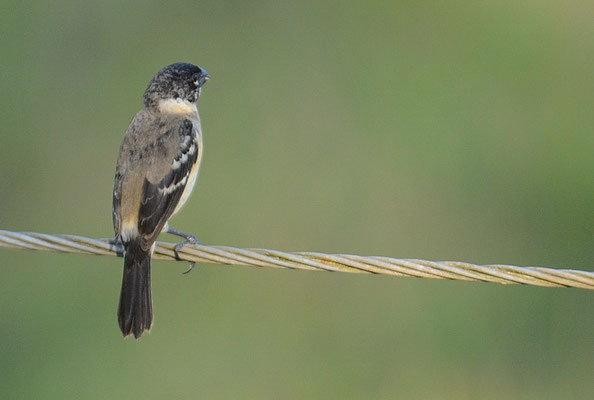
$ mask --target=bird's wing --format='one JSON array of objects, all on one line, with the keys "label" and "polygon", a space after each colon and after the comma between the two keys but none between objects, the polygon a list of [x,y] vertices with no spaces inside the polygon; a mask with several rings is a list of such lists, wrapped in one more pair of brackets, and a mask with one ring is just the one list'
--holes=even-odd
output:
[{"label": "bird's wing", "polygon": [[178,151],[172,160],[166,173],[158,181],[152,182],[146,177],[141,192],[141,200],[138,218],[138,228],[141,239],[141,244],[144,249],[148,250],[161,232],[167,221],[173,213],[181,197],[190,177],[191,170],[197,160],[199,143],[196,139],[196,129],[191,120],[184,119],[179,127],[180,145]]},{"label": "bird's wing", "polygon": [[116,174],[114,179],[113,200],[112,216],[115,235],[115,239],[116,245],[120,238],[121,230],[121,221],[120,217],[121,213],[121,200],[122,190],[123,178],[120,172],[119,168],[116,168]]}]

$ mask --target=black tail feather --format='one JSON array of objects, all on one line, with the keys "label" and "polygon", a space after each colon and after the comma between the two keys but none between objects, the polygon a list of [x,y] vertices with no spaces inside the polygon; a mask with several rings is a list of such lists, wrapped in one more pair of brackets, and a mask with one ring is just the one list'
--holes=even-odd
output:
[{"label": "black tail feather", "polygon": [[125,245],[126,250],[124,258],[124,269],[120,299],[118,310],[118,322],[123,335],[126,337],[132,335],[137,339],[141,336],[144,331],[149,331],[152,325],[153,320],[151,290],[151,250],[146,251],[141,248],[139,243],[132,241]]}]

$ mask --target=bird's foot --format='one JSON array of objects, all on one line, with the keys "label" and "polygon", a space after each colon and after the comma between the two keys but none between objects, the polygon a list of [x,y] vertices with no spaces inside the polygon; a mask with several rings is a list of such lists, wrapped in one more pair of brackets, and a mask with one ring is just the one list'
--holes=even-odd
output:
[{"label": "bird's foot", "polygon": [[[177,259],[179,260],[179,251],[185,246],[189,244],[200,245],[200,243],[195,236],[167,227],[165,232],[185,239],[186,240],[175,245],[173,249]],[[181,274],[187,274],[192,271],[195,266],[195,262],[190,262],[189,268]]]}]

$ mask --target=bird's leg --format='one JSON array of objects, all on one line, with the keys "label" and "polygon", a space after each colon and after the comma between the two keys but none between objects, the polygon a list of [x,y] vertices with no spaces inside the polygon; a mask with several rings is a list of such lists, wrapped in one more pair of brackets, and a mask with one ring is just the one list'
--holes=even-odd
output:
[{"label": "bird's leg", "polygon": [[[123,257],[125,252],[124,245],[123,241],[120,235],[116,235],[113,239],[108,239],[108,242],[111,247],[112,245],[111,249],[115,251],[118,257]],[[121,251],[118,250],[118,246],[120,246],[121,250]]]},{"label": "bird's leg", "polygon": [[[180,237],[184,238],[186,241],[181,242],[174,246],[175,257],[179,259],[179,251],[186,245],[191,244],[195,244],[199,245],[201,243],[194,236],[174,229],[168,226],[167,225],[165,232],[166,233]],[[189,268],[182,274],[186,274],[193,270],[195,263],[191,261]]]}]

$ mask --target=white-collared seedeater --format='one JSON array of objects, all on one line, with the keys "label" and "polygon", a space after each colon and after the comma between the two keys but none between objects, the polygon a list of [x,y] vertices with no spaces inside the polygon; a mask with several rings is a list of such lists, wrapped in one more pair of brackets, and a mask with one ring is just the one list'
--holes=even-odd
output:
[{"label": "white-collared seedeater", "polygon": [[168,221],[186,202],[195,184],[202,154],[202,135],[200,119],[196,105],[201,93],[202,87],[210,77],[204,69],[188,63],[175,63],[164,68],[152,78],[144,94],[144,108],[135,115],[122,142],[116,168],[113,196],[113,219],[116,241],[121,240],[124,248],[124,270],[118,312],[118,323],[124,337],[132,335],[137,338],[151,328],[153,320],[151,293],[151,258],[157,237],[163,232],[183,237],[186,241],[177,246],[175,250],[189,242],[198,243],[193,236],[169,228]]}]

